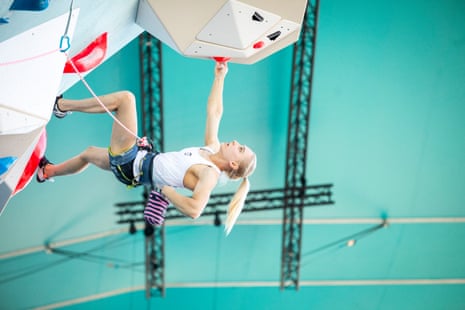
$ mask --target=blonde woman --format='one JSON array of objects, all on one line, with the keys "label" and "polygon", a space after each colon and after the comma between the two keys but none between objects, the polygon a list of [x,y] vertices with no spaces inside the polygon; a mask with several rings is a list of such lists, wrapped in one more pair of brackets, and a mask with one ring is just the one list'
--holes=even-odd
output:
[{"label": "blonde woman", "polygon": [[[147,221],[152,224],[162,224],[165,209],[170,202],[183,214],[194,219],[200,216],[208,202],[211,194],[223,174],[233,180],[242,180],[230,203],[224,229],[228,235],[242,210],[249,187],[248,177],[254,172],[256,165],[256,155],[250,148],[235,141],[220,143],[218,133],[223,111],[223,94],[224,80],[228,71],[227,62],[216,62],[213,83],[207,104],[207,117],[205,133],[205,145],[201,147],[189,147],[177,152],[158,153],[142,146],[136,135],[137,129],[137,115],[134,95],[126,90],[101,96],[97,99],[93,98],[74,100],[58,97],[55,103],[54,112],[55,116],[62,118],[72,111],[91,113],[104,113],[108,110],[114,112],[115,118],[109,148],[89,147],[78,155],[60,164],[52,164],[45,157],[40,160],[37,175],[37,181],[41,182],[54,177],[79,173],[91,164],[105,170],[113,171],[117,179],[128,186],[148,185],[158,190],[152,192],[144,214]],[[193,193],[189,196],[183,195],[175,189],[186,188]]]}]

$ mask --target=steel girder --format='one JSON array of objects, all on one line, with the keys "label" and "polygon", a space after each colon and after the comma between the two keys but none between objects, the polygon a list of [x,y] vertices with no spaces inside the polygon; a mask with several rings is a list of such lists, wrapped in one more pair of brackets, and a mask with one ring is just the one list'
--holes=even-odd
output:
[{"label": "steel girder", "polygon": [[303,211],[305,203],[306,173],[307,149],[311,103],[312,81],[319,6],[319,0],[309,1],[305,14],[300,39],[294,44],[293,57],[293,64],[288,129],[288,141],[286,159],[286,166],[284,207],[283,224],[281,271],[281,278],[280,285],[281,289],[292,287],[299,288]]},{"label": "steel girder", "polygon": [[[164,151],[163,114],[162,70],[162,45],[160,41],[144,31],[139,37],[139,50],[141,82],[141,113],[143,134],[148,137],[151,141],[155,150]],[[146,282],[146,299],[158,294],[164,297],[165,293],[164,268],[164,242],[165,230],[164,225],[155,227],[146,224],[145,230]],[[144,205],[151,188],[144,188]]]},{"label": "steel girder", "polygon": [[[243,212],[248,212],[270,210],[279,208],[284,209],[281,275],[281,288],[292,286],[298,288],[300,261],[301,233],[304,207],[333,204],[332,195],[332,184],[307,186],[305,175],[312,78],[319,4],[318,0],[313,4],[309,1],[305,15],[300,40],[294,45],[292,83],[290,104],[286,169],[286,181],[284,189],[275,189],[249,192]],[[142,123],[144,135],[151,138],[155,149],[163,151],[163,126],[161,42],[144,32],[140,37],[140,49],[142,96]],[[164,271],[164,227],[145,227],[146,242],[145,246],[146,258],[146,297],[150,299],[157,291],[161,296],[165,296]],[[143,201],[116,204],[121,219],[117,223],[144,222],[142,214],[149,189],[145,188]],[[225,214],[228,203],[233,194],[212,195],[203,216]],[[172,208],[167,210],[166,219],[184,217]]]},{"label": "steel girder", "polygon": [[[243,211],[244,213],[282,209],[284,209],[285,199],[286,196],[300,196],[303,202],[302,207],[309,207],[329,205],[334,204],[332,197],[332,184],[322,184],[307,186],[303,189],[301,188],[291,188],[285,189],[281,188],[265,190],[250,191],[247,197]],[[118,203],[114,205],[117,209],[116,213],[120,218],[117,223],[122,224],[127,224],[133,222],[144,222],[143,212],[145,200],[140,201]],[[210,200],[201,216],[215,216],[227,213],[228,205],[234,193],[226,193],[224,194],[217,194],[211,195]],[[182,218],[186,217],[173,208],[168,208],[165,215],[165,220],[168,221],[172,219]]]}]

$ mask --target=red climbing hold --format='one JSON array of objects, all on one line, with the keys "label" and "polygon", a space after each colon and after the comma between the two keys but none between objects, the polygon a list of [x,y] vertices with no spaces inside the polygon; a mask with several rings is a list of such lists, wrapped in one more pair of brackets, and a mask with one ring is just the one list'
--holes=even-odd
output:
[{"label": "red climbing hold", "polygon": [[253,45],[253,46],[254,49],[258,49],[263,47],[264,46],[264,42],[263,41],[259,41],[257,42]]},{"label": "red climbing hold", "polygon": [[[107,49],[107,31],[98,37],[83,50],[72,58],[70,59],[74,64],[79,72],[85,72],[90,70],[96,67],[102,62],[105,57]],[[64,68],[64,73],[76,73],[73,67],[69,61],[67,61]]]},{"label": "red climbing hold", "polygon": [[228,61],[232,58],[228,57],[224,57],[216,56],[212,58],[217,62],[223,63]]},{"label": "red climbing hold", "polygon": [[22,175],[19,180],[13,193],[12,192],[12,196],[14,195],[26,187],[30,183],[31,179],[35,172],[38,166],[40,159],[44,156],[46,148],[46,142],[47,138],[45,129],[44,128],[33,152],[32,153],[28,162],[26,165]]}]

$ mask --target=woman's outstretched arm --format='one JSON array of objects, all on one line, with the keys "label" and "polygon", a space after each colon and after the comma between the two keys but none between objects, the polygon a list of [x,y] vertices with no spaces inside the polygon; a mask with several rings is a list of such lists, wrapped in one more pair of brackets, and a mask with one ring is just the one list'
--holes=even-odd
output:
[{"label": "woman's outstretched arm", "polygon": [[207,105],[207,117],[205,133],[205,145],[212,147],[216,152],[219,147],[220,142],[218,136],[220,122],[223,114],[223,97],[224,79],[228,71],[227,62],[217,62],[215,68],[215,74],[214,79],[208,100]]}]

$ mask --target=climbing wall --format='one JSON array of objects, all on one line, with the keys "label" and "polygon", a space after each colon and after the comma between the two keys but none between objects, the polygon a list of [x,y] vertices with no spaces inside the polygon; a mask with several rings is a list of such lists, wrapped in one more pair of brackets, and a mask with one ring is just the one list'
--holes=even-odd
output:
[{"label": "climbing wall", "polygon": [[56,95],[61,79],[66,61],[66,57],[60,50],[60,42],[69,19],[68,36],[71,41],[79,11],[77,8],[70,14],[64,14],[41,24],[0,43],[0,83],[2,91],[0,93],[0,158],[5,164],[5,158],[15,158],[14,162],[6,166],[0,177],[0,212],[10,198],[17,190],[18,185],[24,187],[36,170],[28,171],[30,177],[21,184],[19,182],[42,134],[51,116],[53,99]]},{"label": "climbing wall", "polygon": [[[128,0],[115,3],[111,0],[104,0],[96,2],[92,0],[66,1],[26,0],[1,1],[0,6],[0,214],[10,199],[28,185],[35,177],[38,161],[45,151],[46,145],[46,126],[52,116],[53,104],[56,96],[64,92],[139,35],[144,30],[135,23],[138,0]],[[70,59],[75,64],[79,74],[71,67]]]}]

